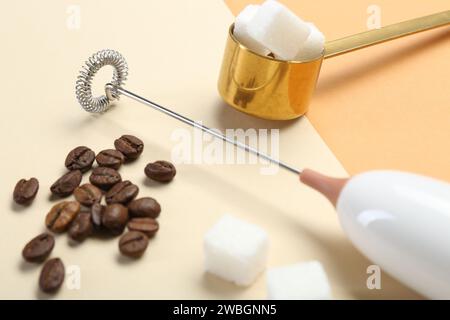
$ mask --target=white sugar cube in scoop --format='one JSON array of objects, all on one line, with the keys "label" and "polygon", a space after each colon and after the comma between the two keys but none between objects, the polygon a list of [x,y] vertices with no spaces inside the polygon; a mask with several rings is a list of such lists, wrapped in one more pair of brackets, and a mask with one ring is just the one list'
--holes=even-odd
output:
[{"label": "white sugar cube in scoop", "polygon": [[267,276],[268,298],[274,300],[320,300],[331,299],[331,291],[326,274],[320,262],[316,261],[312,261],[281,267],[275,268],[268,270]]},{"label": "white sugar cube in scoop", "polygon": [[308,27],[310,28],[310,33],[307,39],[303,44],[300,49],[295,59],[301,61],[312,60],[319,57],[324,49],[325,37],[316,26],[312,23],[308,23]]},{"label": "white sugar cube in scoop", "polygon": [[272,52],[278,57],[284,60],[294,60],[299,52],[301,47],[308,37],[310,32],[308,25],[283,5],[273,0],[266,0],[261,6],[254,16],[250,21],[248,25],[248,34],[258,43]]},{"label": "white sugar cube in scoop", "polygon": [[239,42],[254,52],[262,55],[266,55],[270,53],[270,51],[253,39],[248,33],[248,26],[251,20],[253,19],[260,7],[259,5],[249,5],[244,8],[244,10],[240,12],[235,21],[233,34]]},{"label": "white sugar cube in scoop", "polygon": [[204,238],[205,270],[209,272],[238,285],[246,286],[252,283],[261,272],[265,269],[268,251],[268,246],[269,242],[266,232],[258,226],[240,220],[229,215],[225,215],[207,232]]}]

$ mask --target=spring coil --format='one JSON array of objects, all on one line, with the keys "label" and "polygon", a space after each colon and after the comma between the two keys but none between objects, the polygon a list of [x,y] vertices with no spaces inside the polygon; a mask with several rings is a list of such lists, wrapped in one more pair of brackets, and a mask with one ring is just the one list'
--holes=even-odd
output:
[{"label": "spring coil", "polygon": [[108,65],[114,67],[112,84],[114,88],[122,87],[128,76],[128,66],[126,61],[120,53],[116,51],[107,49],[99,51],[91,56],[85,63],[77,78],[76,85],[76,96],[81,106],[87,111],[93,113],[100,113],[107,110],[113,100],[118,98],[118,93],[114,90],[111,95],[103,95],[95,98],[92,93],[92,81],[94,76],[103,66]]}]

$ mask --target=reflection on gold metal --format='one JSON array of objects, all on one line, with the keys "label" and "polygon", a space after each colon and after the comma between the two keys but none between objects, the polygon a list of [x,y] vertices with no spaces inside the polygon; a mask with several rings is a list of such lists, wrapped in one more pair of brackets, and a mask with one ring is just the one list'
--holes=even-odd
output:
[{"label": "reflection on gold metal", "polygon": [[283,61],[254,53],[238,42],[233,35],[234,24],[230,27],[218,83],[218,90],[223,99],[231,106],[241,111],[261,118],[275,120],[287,120],[296,118],[306,113],[316,85],[323,59],[332,57],[376,44],[419,32],[450,24],[450,11],[436,14],[384,27],[326,43],[324,54],[311,61]]},{"label": "reflection on gold metal", "polygon": [[227,103],[239,110],[265,119],[284,120],[296,118],[306,112],[315,87],[316,82],[320,69],[323,57],[309,62],[290,62],[277,60],[270,57],[262,56],[252,52],[244,46],[239,43],[233,35],[233,26],[230,27],[218,85],[220,94]]}]

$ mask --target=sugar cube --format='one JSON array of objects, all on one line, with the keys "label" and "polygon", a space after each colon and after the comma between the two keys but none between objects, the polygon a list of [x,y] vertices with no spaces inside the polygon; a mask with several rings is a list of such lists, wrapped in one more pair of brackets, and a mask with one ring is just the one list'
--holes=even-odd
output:
[{"label": "sugar cube", "polygon": [[267,259],[269,241],[266,232],[258,226],[246,222],[226,214],[205,234],[204,241],[205,269],[209,272],[238,285],[245,286],[250,285],[265,268]]},{"label": "sugar cube", "polygon": [[295,59],[301,61],[306,61],[314,59],[320,56],[324,48],[325,41],[325,37],[316,26],[312,23],[308,23],[308,27],[310,28],[310,33],[307,39],[303,44],[300,49]]},{"label": "sugar cube", "polygon": [[266,55],[270,53],[270,51],[253,39],[248,33],[248,26],[251,20],[256,14],[259,9],[260,5],[247,5],[244,10],[240,12],[235,21],[233,34],[237,39],[239,41],[249,49],[254,52],[262,55]]},{"label": "sugar cube", "polygon": [[278,57],[284,60],[294,60],[299,52],[301,47],[308,37],[310,33],[310,29],[306,23],[283,5],[274,0],[266,0],[260,7],[253,18],[249,21],[247,29],[249,36],[255,41],[272,52]]},{"label": "sugar cube", "polygon": [[320,262],[316,261],[310,261],[287,266],[270,269],[268,270],[267,275],[268,298],[274,300],[320,300],[331,299],[331,291],[326,274]]}]

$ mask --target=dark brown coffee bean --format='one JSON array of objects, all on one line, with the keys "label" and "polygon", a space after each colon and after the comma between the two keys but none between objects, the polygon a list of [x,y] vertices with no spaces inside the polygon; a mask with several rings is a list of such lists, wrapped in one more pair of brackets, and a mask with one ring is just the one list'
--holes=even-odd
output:
[{"label": "dark brown coffee bean", "polygon": [[119,151],[114,149],[108,149],[102,151],[96,156],[96,160],[99,165],[99,166],[112,168],[118,170],[120,167],[125,161],[125,157],[122,152]]},{"label": "dark brown coffee bean", "polygon": [[26,261],[31,262],[37,263],[38,262],[43,262],[47,258],[54,247],[55,241],[53,236],[47,233],[43,233],[34,238],[26,244],[22,252],[22,256]]},{"label": "dark brown coffee bean", "polygon": [[145,234],[149,237],[153,237],[159,229],[159,224],[155,219],[151,218],[133,218],[128,222],[127,226],[130,231],[137,231],[141,232]]},{"label": "dark brown coffee bean", "polygon": [[99,203],[95,203],[91,208],[91,217],[93,225],[96,229],[101,229],[102,225],[102,217],[104,212],[105,206],[104,206]]},{"label": "dark brown coffee bean", "polygon": [[65,163],[66,168],[70,170],[79,170],[82,172],[86,172],[91,168],[95,158],[95,154],[92,150],[84,146],[80,146],[70,151],[66,158]]},{"label": "dark brown coffee bean", "polygon": [[52,293],[58,290],[61,286],[64,280],[65,274],[65,270],[63,262],[58,258],[54,258],[47,261],[42,268],[39,280],[39,285],[41,290],[46,293]]},{"label": "dark brown coffee bean", "polygon": [[161,211],[161,207],[159,203],[154,199],[150,197],[141,198],[131,201],[128,206],[129,212],[131,217],[144,217],[157,218]]},{"label": "dark brown coffee bean", "polygon": [[22,205],[26,205],[31,203],[35,197],[38,191],[39,187],[39,183],[37,179],[36,178],[32,178],[28,180],[24,179],[21,179],[16,185],[13,194],[13,198],[15,202]]},{"label": "dark brown coffee bean", "polygon": [[47,215],[45,221],[47,228],[56,233],[61,233],[68,229],[73,220],[75,219],[78,214],[80,210],[80,204],[75,201],[65,201],[55,204]]},{"label": "dark brown coffee bean", "polygon": [[114,235],[118,235],[122,233],[128,221],[128,209],[124,206],[120,204],[113,204],[106,206],[103,212],[102,219],[102,226],[108,230]]},{"label": "dark brown coffee bean", "polygon": [[74,195],[75,199],[83,205],[89,207],[93,205],[95,203],[100,203],[103,195],[103,193],[100,189],[95,186],[91,184],[84,184],[74,190]]},{"label": "dark brown coffee bean", "polygon": [[82,174],[80,170],[75,170],[69,172],[65,174],[60,178],[52,185],[50,189],[53,194],[58,196],[63,197],[71,195],[76,188],[80,185],[82,178]]},{"label": "dark brown coffee bean", "polygon": [[135,198],[139,192],[139,188],[128,180],[117,183],[106,193],[105,197],[107,204],[120,203],[125,205]]},{"label": "dark brown coffee bean", "polygon": [[138,138],[134,136],[130,135],[124,135],[119,138],[120,139],[115,140],[114,145],[117,150],[123,153],[127,160],[133,160],[137,158],[142,152],[144,147],[144,143]]},{"label": "dark brown coffee bean", "polygon": [[122,254],[129,257],[136,258],[140,257],[145,251],[147,247],[149,242],[148,238],[144,233],[136,231],[129,231],[120,238],[119,243],[119,249]]},{"label": "dark brown coffee bean", "polygon": [[163,182],[168,182],[172,180],[175,176],[176,174],[176,170],[173,164],[167,161],[157,161],[153,163],[149,163],[145,168],[145,173],[147,177],[156,181]]},{"label": "dark brown coffee bean", "polygon": [[68,233],[70,238],[74,240],[79,242],[84,241],[87,237],[91,235],[93,231],[93,224],[91,218],[91,214],[87,212],[80,212],[70,226]]},{"label": "dark brown coffee bean", "polygon": [[114,169],[105,167],[96,167],[92,172],[89,179],[92,184],[102,189],[107,190],[109,189],[117,183],[121,181],[121,177],[119,173]]}]

